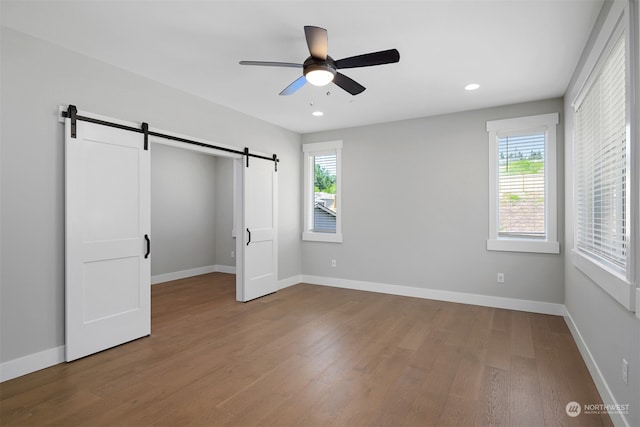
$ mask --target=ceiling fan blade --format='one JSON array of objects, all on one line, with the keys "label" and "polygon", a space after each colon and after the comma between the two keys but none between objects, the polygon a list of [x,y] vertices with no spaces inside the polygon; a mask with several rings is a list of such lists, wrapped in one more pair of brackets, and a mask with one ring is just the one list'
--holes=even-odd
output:
[{"label": "ceiling fan blade", "polygon": [[296,92],[305,85],[307,81],[304,75],[302,75],[283,90],[279,95],[283,96],[290,95],[294,94]]},{"label": "ceiling fan blade", "polygon": [[323,28],[312,26],[304,26],[305,35],[309,51],[312,57],[317,59],[326,60],[328,52],[328,41],[327,30]]},{"label": "ceiling fan blade", "polygon": [[400,56],[398,50],[394,49],[364,54],[335,61],[336,68],[339,69],[363,67],[379,65],[399,62]]},{"label": "ceiling fan blade", "polygon": [[333,82],[338,86],[354,96],[363,92],[366,88],[347,76],[338,72],[335,76]]},{"label": "ceiling fan blade", "polygon": [[241,65],[253,65],[262,66],[283,67],[298,68],[302,68],[303,66],[302,64],[283,62],[279,62],[257,61],[239,61],[240,66]]}]

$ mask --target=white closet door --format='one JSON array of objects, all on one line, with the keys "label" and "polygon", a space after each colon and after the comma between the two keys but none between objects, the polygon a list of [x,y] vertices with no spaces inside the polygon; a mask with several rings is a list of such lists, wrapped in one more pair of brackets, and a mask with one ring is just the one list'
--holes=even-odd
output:
[{"label": "white closet door", "polygon": [[150,154],[144,148],[144,136],[138,133],[77,120],[77,137],[72,139],[70,132],[70,119],[65,119],[66,173],[66,360],[71,361],[150,334]]},{"label": "white closet door", "polygon": [[252,157],[249,161],[249,166],[243,166],[243,204],[244,208],[243,217],[243,255],[242,270],[243,290],[240,301],[248,301],[278,291],[277,254],[277,175],[275,171],[274,162]]}]

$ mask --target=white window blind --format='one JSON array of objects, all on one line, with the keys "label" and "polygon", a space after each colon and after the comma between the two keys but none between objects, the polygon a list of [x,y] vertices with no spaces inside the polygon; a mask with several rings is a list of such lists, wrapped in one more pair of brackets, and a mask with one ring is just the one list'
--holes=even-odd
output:
[{"label": "white window blind", "polygon": [[508,135],[500,136],[498,140],[499,160],[498,182],[499,188],[499,228],[498,233],[502,236],[522,236],[544,238],[546,234],[545,215],[545,131],[514,135]]},{"label": "white window blind", "polygon": [[625,79],[625,46],[623,33],[617,41],[597,76],[576,110],[575,157],[576,179],[576,246],[577,250],[610,268],[626,274],[629,207],[627,184],[629,166],[627,157]]}]

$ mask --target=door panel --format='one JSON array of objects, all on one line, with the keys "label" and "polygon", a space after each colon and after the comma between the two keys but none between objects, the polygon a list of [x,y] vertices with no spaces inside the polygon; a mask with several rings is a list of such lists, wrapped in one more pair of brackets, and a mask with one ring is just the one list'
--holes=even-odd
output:
[{"label": "door panel", "polygon": [[87,323],[126,313],[140,308],[140,296],[137,290],[140,266],[137,257],[111,259],[104,261],[84,262],[83,281],[83,290],[84,322]]},{"label": "door panel", "polygon": [[243,238],[243,251],[244,259],[242,265],[243,290],[240,301],[248,301],[277,291],[278,287],[277,260],[277,176],[273,161],[251,158],[249,166],[244,168],[243,185],[244,229]]},{"label": "door panel", "polygon": [[82,194],[84,215],[83,236],[84,241],[97,241],[110,240],[126,237],[135,237],[140,234],[139,207],[139,189],[137,185],[140,159],[138,147],[121,146],[102,141],[85,139],[82,146],[83,177]]},{"label": "door panel", "polygon": [[150,234],[150,161],[149,151],[144,150],[143,136],[137,133],[86,122],[77,121],[77,138],[70,138],[69,119],[66,119],[66,284],[66,360],[70,361],[150,334],[150,258],[145,256],[147,247],[145,236]]}]

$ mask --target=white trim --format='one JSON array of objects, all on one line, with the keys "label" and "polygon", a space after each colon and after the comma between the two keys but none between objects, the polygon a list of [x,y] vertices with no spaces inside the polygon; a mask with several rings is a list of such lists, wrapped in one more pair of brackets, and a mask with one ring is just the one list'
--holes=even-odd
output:
[{"label": "white trim", "polygon": [[302,280],[301,275],[295,275],[288,278],[279,280],[278,283],[278,288],[279,290],[301,283]]},{"label": "white trim", "polygon": [[[557,126],[559,122],[559,112],[538,115],[486,121],[486,129],[489,133],[489,238],[487,242],[487,250],[559,254],[560,250],[557,232]],[[506,134],[512,135],[516,132],[534,132],[545,131],[545,157],[544,161],[545,175],[545,210],[544,214],[546,237],[541,240],[512,237],[506,238],[500,237],[498,232],[499,222],[498,214],[499,210],[499,192],[498,188],[499,172],[498,156],[499,152],[498,138]]]},{"label": "white trim", "polygon": [[217,264],[213,267],[215,267],[215,272],[217,272],[229,274],[236,274],[236,266],[218,265]]},{"label": "white trim", "polygon": [[459,303],[529,312],[562,316],[565,311],[564,304],[501,297],[467,293],[388,284],[309,275],[301,275],[302,283],[374,292],[442,301]]},{"label": "white trim", "polygon": [[626,2],[622,1],[613,1],[604,23],[588,55],[584,65],[581,70],[576,81],[580,83],[573,86],[571,105],[576,112],[601,70],[604,62],[603,58],[607,57],[611,50],[615,41],[625,29],[626,23],[622,20],[626,10]]},{"label": "white trim", "polygon": [[[201,146],[173,140],[152,135],[148,137],[151,144],[158,144],[197,152],[218,157],[233,158],[242,158],[242,155],[227,152],[223,150],[218,150],[214,148]],[[201,142],[210,145],[214,144],[223,147],[229,148],[235,150],[239,148],[235,147],[226,146],[199,138],[185,136],[162,130],[149,129],[151,131],[179,137],[197,142]]]},{"label": "white trim", "polygon": [[303,144],[303,153],[315,152],[319,152],[334,151],[343,147],[343,140],[336,140],[334,141],[321,142],[313,143],[307,143]]},{"label": "white trim", "polygon": [[574,249],[572,252],[573,256],[573,265],[590,279],[604,290],[617,301],[624,306],[627,310],[634,311],[636,302],[634,297],[635,287],[624,278],[613,271],[608,269],[603,265],[593,261],[578,250]]},{"label": "white trim", "polygon": [[205,274],[216,272],[231,274],[236,274],[236,266],[214,265],[206,266],[190,269],[151,276],[151,284],[153,285],[170,281],[182,279]]},{"label": "white trim", "polygon": [[302,240],[308,241],[327,242],[342,243],[342,235],[341,233],[317,232],[307,231],[302,233]]},{"label": "white trim", "polygon": [[[584,361],[600,395],[605,405],[618,405],[615,397],[608,385],[605,378],[592,354],[567,308],[565,306],[564,313],[565,321]],[[629,427],[631,426],[624,414],[613,412],[609,414],[612,420],[614,425],[619,426],[623,425]]]},{"label": "white trim", "polygon": [[487,242],[487,250],[498,251],[523,252],[532,253],[539,253],[560,254],[560,243],[545,240],[507,239],[489,239]]},{"label": "white trim", "polygon": [[35,353],[5,362],[0,364],[0,382],[6,381],[40,370],[62,363],[65,359],[65,345]]},{"label": "white trim", "polygon": [[640,318],[640,121],[631,119],[640,115],[640,1],[628,1],[626,12],[627,31],[627,49],[625,53],[627,61],[627,75],[630,88],[627,97],[627,106],[628,110],[627,121],[627,134],[630,142],[629,147],[630,178],[629,187],[629,205],[631,214],[629,218],[631,229],[629,248],[628,280],[635,284],[635,305],[636,317]]},{"label": "white trim", "polygon": [[559,121],[559,117],[558,112],[538,115],[512,118],[487,121],[486,126],[487,131],[499,133],[505,132],[511,134],[511,131],[516,131],[540,128],[546,129],[551,125],[555,124],[557,125]]}]

